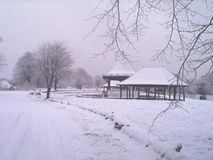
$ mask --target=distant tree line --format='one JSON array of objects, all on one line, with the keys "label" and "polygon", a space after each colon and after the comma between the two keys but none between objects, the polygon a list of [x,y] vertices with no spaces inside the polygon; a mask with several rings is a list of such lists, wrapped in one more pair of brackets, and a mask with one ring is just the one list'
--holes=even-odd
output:
[{"label": "distant tree line", "polygon": [[193,94],[206,95],[212,95],[213,93],[213,72],[210,73],[200,78],[195,79],[197,80],[191,81],[189,81],[186,83],[190,85],[189,86],[187,90],[189,94]]},{"label": "distant tree line", "polygon": [[62,88],[69,87],[75,88],[81,90],[79,89],[88,88],[94,88],[98,89],[106,83],[102,78],[100,75],[94,76],[94,77],[89,74],[88,74],[86,70],[82,68],[76,68],[78,69],[73,69],[71,73],[68,76],[60,85]]},{"label": "distant tree line", "polygon": [[[2,54],[0,50],[0,72],[1,70],[5,64],[6,59],[5,58],[3,54]],[[3,40],[3,39],[0,35],[0,44]]]},{"label": "distant tree line", "polygon": [[59,87],[74,87],[78,89],[94,87],[98,88],[105,83],[104,82],[101,77],[102,76],[97,76],[94,78],[86,72],[83,68],[79,68],[73,71],[73,64],[74,62],[71,53],[63,43],[57,42],[52,43],[45,43],[38,47],[38,49],[34,52],[27,52],[22,56],[17,61],[15,66],[13,75],[13,79],[16,85],[17,86],[23,89],[42,88],[46,88],[46,98],[49,98],[53,87],[55,91]]}]

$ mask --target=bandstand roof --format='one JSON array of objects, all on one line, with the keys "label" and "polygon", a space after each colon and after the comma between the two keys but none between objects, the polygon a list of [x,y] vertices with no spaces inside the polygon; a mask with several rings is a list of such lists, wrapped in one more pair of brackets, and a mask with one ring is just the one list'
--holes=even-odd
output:
[{"label": "bandstand roof", "polygon": [[[137,72],[137,73],[125,80],[120,83],[120,85],[177,85],[177,78],[166,69],[163,67],[153,67],[151,68],[143,68]],[[179,82],[179,85],[185,85],[187,84],[183,83]]]},{"label": "bandstand roof", "polygon": [[111,77],[116,76],[131,76],[135,74],[135,72],[131,65],[127,62],[117,61],[115,65],[109,72],[104,75],[105,76],[113,76]]}]

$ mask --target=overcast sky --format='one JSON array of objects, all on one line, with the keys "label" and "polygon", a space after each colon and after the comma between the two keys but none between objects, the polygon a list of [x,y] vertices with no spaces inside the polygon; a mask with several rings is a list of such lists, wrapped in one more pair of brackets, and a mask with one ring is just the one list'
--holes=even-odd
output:
[{"label": "overcast sky", "polygon": [[[75,62],[74,66],[75,68],[80,67],[84,68],[90,75],[103,74],[112,68],[115,62],[113,55],[106,56],[106,58],[100,56],[100,57],[93,58],[95,53],[103,52],[105,40],[94,33],[86,39],[84,38],[94,26],[94,21],[85,21],[95,14],[94,9],[99,0],[53,0],[0,0],[0,35],[3,37],[3,41],[0,45],[0,50],[5,56],[7,60],[7,65],[0,74],[0,77],[12,78],[12,74],[15,63],[19,57],[23,55],[27,51],[35,51],[41,43],[49,41],[63,41],[73,53],[72,54]],[[163,18],[156,15],[149,20],[148,28],[144,35],[136,45],[139,54],[136,53],[130,50],[130,54],[134,56],[137,61],[133,65],[136,70],[140,69],[140,67],[163,66],[164,64],[152,61],[151,59],[158,49],[162,48],[166,38],[166,33],[162,26],[159,24]],[[178,66],[172,65],[166,64],[168,69],[173,72],[177,71]]]}]

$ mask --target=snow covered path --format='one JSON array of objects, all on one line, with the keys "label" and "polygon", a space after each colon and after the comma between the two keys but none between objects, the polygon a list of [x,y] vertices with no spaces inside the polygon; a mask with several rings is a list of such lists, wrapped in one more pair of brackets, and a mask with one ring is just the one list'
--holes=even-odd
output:
[{"label": "snow covered path", "polygon": [[76,107],[51,102],[43,100],[33,99],[28,92],[0,92],[0,160],[76,160],[95,160],[102,159],[107,160],[119,159],[126,160],[135,159],[133,160],[142,159],[155,159],[158,155],[150,149],[145,147],[144,144],[140,144],[113,128],[113,123],[105,120],[101,117],[91,113],[81,110]]}]

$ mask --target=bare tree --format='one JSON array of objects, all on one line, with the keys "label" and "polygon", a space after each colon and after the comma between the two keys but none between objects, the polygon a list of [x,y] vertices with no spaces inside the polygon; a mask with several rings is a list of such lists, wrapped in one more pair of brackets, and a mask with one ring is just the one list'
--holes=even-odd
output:
[{"label": "bare tree", "polygon": [[58,47],[58,51],[60,55],[57,59],[58,59],[56,68],[57,66],[56,74],[54,80],[54,90],[56,90],[58,86],[58,83],[62,80],[68,79],[70,74],[71,74],[72,70],[73,59],[71,55],[71,52],[69,52],[64,44],[60,43],[56,43],[55,46],[57,49]]},{"label": "bare tree", "polygon": [[[0,71],[2,69],[5,64],[5,58],[1,52],[0,54]],[[0,35],[0,44],[3,40],[3,39]]]},{"label": "bare tree", "polygon": [[33,79],[32,79],[34,86],[35,84],[35,87],[39,88],[43,87],[42,88],[46,86],[45,83],[45,79],[44,81],[43,75],[40,69],[39,60],[39,55],[38,54],[34,55],[37,57],[35,57],[36,59],[34,68]]},{"label": "bare tree", "polygon": [[15,83],[21,85],[25,83],[26,81],[29,84],[31,84],[33,79],[33,77],[36,72],[35,70],[36,66],[36,59],[34,54],[30,52],[26,52],[23,56],[19,58],[16,64],[14,69],[14,73],[13,74]]},{"label": "bare tree", "polygon": [[213,71],[211,72],[207,75],[206,76],[207,81],[209,82],[212,87],[213,87]]},{"label": "bare tree", "polygon": [[59,79],[61,75],[62,77],[61,73],[62,71],[67,70],[71,68],[72,60],[70,54],[70,53],[67,49],[62,43],[55,42],[53,43],[46,43],[41,46],[40,47],[38,51],[39,57],[38,59],[40,70],[44,79],[46,83],[47,92],[46,96],[47,100],[50,96],[51,89],[55,80],[58,82],[58,78]]},{"label": "bare tree", "polygon": [[58,90],[57,89],[60,83],[60,86],[67,81],[71,81],[69,80],[73,77],[71,77],[72,73],[71,67],[70,70],[63,70],[58,73],[60,74],[57,74],[55,79],[54,80],[54,90]]},{"label": "bare tree", "polygon": [[0,52],[0,71],[2,69],[5,64],[5,58]]},{"label": "bare tree", "polygon": [[106,28],[106,32],[104,36],[107,38],[108,42],[103,53],[110,51],[113,51],[117,56],[121,56],[128,60],[128,56],[126,46],[132,46],[135,50],[134,43],[134,39],[138,40],[145,30],[147,24],[148,25],[148,20],[153,13],[164,16],[166,20],[161,24],[164,24],[168,32],[168,40],[164,47],[157,53],[154,59],[167,58],[171,55],[176,58],[180,63],[178,74],[178,78],[182,79],[186,72],[194,72],[196,78],[198,69],[205,65],[212,71],[213,65],[213,41],[212,37],[213,31],[213,2],[204,0],[200,1],[190,0],[135,0],[130,1],[120,0],[109,0],[107,1],[101,1],[98,5],[104,5],[105,9],[102,13],[95,16],[93,18],[97,19],[97,23],[92,31],[93,31],[100,25],[105,24]]},{"label": "bare tree", "polygon": [[97,91],[102,84],[103,86],[103,78],[100,76],[98,75],[94,77],[94,83],[96,87]]},{"label": "bare tree", "polygon": [[92,84],[92,77],[89,75],[88,74],[83,68],[78,68],[73,75],[74,82],[74,86],[78,89],[82,89],[84,87],[90,87]]}]

